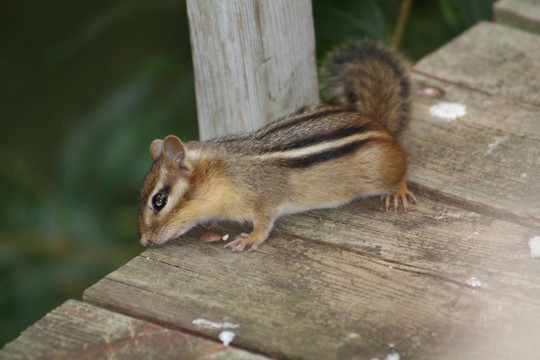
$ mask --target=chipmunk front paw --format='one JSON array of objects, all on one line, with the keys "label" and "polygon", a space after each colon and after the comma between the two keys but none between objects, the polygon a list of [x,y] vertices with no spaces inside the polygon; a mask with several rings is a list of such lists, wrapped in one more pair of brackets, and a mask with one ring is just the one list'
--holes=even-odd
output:
[{"label": "chipmunk front paw", "polygon": [[247,249],[250,251],[255,251],[264,240],[261,241],[252,235],[254,234],[240,233],[234,240],[224,246],[230,249],[234,252],[241,252]]}]

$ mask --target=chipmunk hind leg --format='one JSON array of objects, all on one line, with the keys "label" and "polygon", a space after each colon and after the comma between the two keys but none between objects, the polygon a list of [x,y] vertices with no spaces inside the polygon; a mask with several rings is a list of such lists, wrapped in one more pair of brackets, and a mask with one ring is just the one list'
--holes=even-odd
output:
[{"label": "chipmunk hind leg", "polygon": [[379,189],[387,189],[387,193],[382,196],[385,200],[386,211],[393,205],[395,212],[399,207],[400,202],[406,212],[408,211],[409,203],[416,204],[416,197],[408,190],[406,181],[407,169],[407,157],[405,151],[395,141],[385,140],[381,140],[376,144],[379,146],[373,146],[371,153],[364,152],[363,163],[373,184],[377,184]]},{"label": "chipmunk hind leg", "polygon": [[397,190],[391,193],[384,196],[385,202],[385,207],[387,212],[392,202],[394,210],[395,212],[399,208],[399,204],[401,201],[404,211],[407,212],[408,210],[408,206],[409,202],[415,205],[417,201],[413,193],[408,190],[406,182],[406,178],[403,178]]}]

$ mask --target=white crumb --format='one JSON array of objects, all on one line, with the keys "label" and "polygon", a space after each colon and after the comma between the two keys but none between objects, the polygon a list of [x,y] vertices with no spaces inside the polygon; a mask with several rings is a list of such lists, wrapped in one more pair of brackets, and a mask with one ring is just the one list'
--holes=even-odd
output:
[{"label": "white crumb", "polygon": [[227,241],[229,238],[229,234],[227,234],[222,237],[222,241]]},{"label": "white crumb", "polygon": [[459,103],[454,103],[442,102],[432,106],[429,110],[430,114],[444,119],[448,121],[457,119],[466,115],[466,106]]},{"label": "white crumb", "polygon": [[394,352],[387,354],[384,360],[400,360],[400,356],[399,353],[394,351]]},{"label": "white crumb", "polygon": [[473,221],[471,220],[478,217],[478,214],[472,213],[443,213],[445,214],[440,213],[442,214],[433,215],[433,218],[438,221],[440,221],[444,219],[461,219],[468,220],[469,222]]},{"label": "white crumb", "polygon": [[482,286],[482,284],[480,280],[478,278],[474,277],[469,277],[471,278],[467,279],[466,284],[471,286],[474,287],[478,287]]},{"label": "white crumb", "polygon": [[225,330],[220,333],[218,337],[222,341],[225,346],[229,346],[229,345],[234,339],[236,335],[234,332],[227,330]]},{"label": "white crumb", "polygon": [[197,328],[202,329],[206,328],[221,329],[228,329],[237,328],[240,326],[237,324],[229,322],[225,322],[219,323],[220,322],[215,322],[202,318],[197,318],[192,321],[192,324],[196,326]]},{"label": "white crumb", "polygon": [[495,140],[495,141],[489,144],[488,143],[488,148],[493,148],[497,146],[497,144],[498,146],[500,142],[499,140]]},{"label": "white crumb", "polygon": [[492,142],[493,143],[488,144],[488,148],[487,152],[488,154],[492,152],[494,148],[495,149],[500,143],[499,139]]},{"label": "white crumb", "polygon": [[428,97],[438,97],[441,95],[441,91],[440,90],[436,88],[427,87],[419,90],[418,92],[421,96]]},{"label": "white crumb", "polygon": [[529,240],[529,244],[531,257],[540,257],[540,236],[535,236]]}]

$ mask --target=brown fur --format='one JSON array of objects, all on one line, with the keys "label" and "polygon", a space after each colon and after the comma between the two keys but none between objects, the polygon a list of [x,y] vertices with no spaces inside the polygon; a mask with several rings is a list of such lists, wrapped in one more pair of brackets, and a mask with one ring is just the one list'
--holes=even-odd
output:
[{"label": "brown fur", "polygon": [[399,56],[380,44],[365,41],[345,45],[338,48],[325,59],[321,71],[324,80],[321,92],[325,101],[347,107],[354,108],[377,119],[396,137],[406,124],[409,118],[410,104],[409,105],[410,84],[404,62]]},{"label": "brown fur", "polygon": [[[408,93],[401,88],[408,83],[404,74],[396,74],[396,70],[403,71],[403,65],[385,49],[368,45],[362,50],[345,48],[342,54],[335,53],[327,63],[330,76],[329,84],[325,87],[343,107],[322,104],[305,107],[252,133],[235,135],[203,142],[189,142],[184,144],[174,136],[152,142],[150,150],[154,163],[143,184],[138,222],[141,244],[146,245],[159,244],[179,236],[198,223],[219,220],[247,221],[253,223],[253,233],[241,234],[226,246],[235,251],[254,250],[267,238],[275,220],[280,216],[310,209],[339,206],[359,197],[382,195],[387,197],[387,208],[392,200],[396,209],[398,198],[407,208],[407,201],[415,199],[407,190],[405,181],[407,165],[405,152],[394,139],[408,117]],[[159,201],[165,195],[167,203]]]}]

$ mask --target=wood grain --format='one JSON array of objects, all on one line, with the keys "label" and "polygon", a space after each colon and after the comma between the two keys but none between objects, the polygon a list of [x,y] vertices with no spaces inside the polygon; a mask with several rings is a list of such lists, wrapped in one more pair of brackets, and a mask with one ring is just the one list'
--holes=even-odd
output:
[{"label": "wood grain", "polygon": [[540,37],[527,32],[492,23],[480,23],[432,54],[424,58],[414,66],[414,71],[455,84],[475,89],[491,95],[508,97],[513,100],[539,106],[540,100],[538,94],[540,90]]},{"label": "wood grain", "polygon": [[[531,226],[540,226],[540,143],[539,108],[496,96],[489,96],[477,91],[421,75],[415,74],[413,78],[416,91],[422,88],[438,88],[444,95],[440,98],[423,97],[418,94],[414,96],[412,119],[402,138],[410,159],[409,180],[460,204],[469,206],[478,211],[504,216]],[[446,120],[432,114],[430,110],[433,106],[443,102],[459,103],[466,106],[466,115],[455,120]]]},{"label": "wood grain", "polygon": [[416,195],[419,202],[406,213],[385,212],[383,202],[376,199],[355,202],[341,209],[319,210],[280,219],[275,230],[282,235],[296,237],[358,251],[373,258],[378,263],[413,272],[417,272],[454,282],[464,284],[473,276],[481,281],[483,289],[532,301],[540,300],[540,260],[532,257],[528,243],[533,236],[540,236],[540,230],[535,230],[506,221],[486,216],[427,197],[420,193]]},{"label": "wood grain", "polygon": [[229,359],[262,360],[268,358],[226,346],[220,343],[197,337],[180,331],[168,329],[151,323],[108,311],[88,304],[73,300],[68,300],[22,333],[20,337],[5,346],[0,353],[0,359],[143,359]]},{"label": "wood grain", "polygon": [[500,0],[495,3],[493,7],[494,15],[494,20],[498,23],[538,34],[540,34],[540,2],[533,0]]},{"label": "wood grain", "polygon": [[[244,348],[281,358],[306,359],[333,359],[382,358],[395,351],[403,358],[426,359],[488,359],[535,358],[540,334],[540,262],[531,256],[528,240],[538,235],[540,222],[539,171],[540,148],[539,105],[536,69],[539,65],[535,36],[492,24],[481,24],[413,67],[414,101],[412,119],[402,138],[411,160],[409,177],[421,202],[408,213],[386,213],[377,199],[356,202],[340,210],[322,210],[281,219],[271,237],[256,253],[233,254],[218,244],[200,243],[198,230],[163,247],[148,250],[86,291],[84,300],[118,311],[216,338],[218,330],[198,328],[193,321],[198,318],[238,324],[236,344]],[[458,119],[446,120],[431,114],[430,108],[443,101],[466,105],[466,114]],[[437,88],[441,96],[427,98],[417,92],[424,88]],[[217,231],[234,235],[247,229],[223,227]]]},{"label": "wood grain", "polygon": [[518,353],[524,356],[533,355],[540,332],[540,301],[515,301],[515,298],[435,277],[412,268],[400,268],[366,255],[301,239],[308,234],[283,237],[278,231],[258,253],[234,254],[218,244],[211,245],[196,240],[199,234],[195,232],[181,241],[175,241],[161,248],[150,249],[87,290],[83,297],[87,301],[129,314],[196,331],[215,337],[218,331],[198,328],[192,322],[197,318],[238,324],[236,345],[277,357],[307,359],[349,359],[383,357],[395,350],[406,358],[424,359],[439,358],[463,359],[467,358],[488,359],[504,358]]},{"label": "wood grain", "polygon": [[245,0],[223,1],[187,0],[193,58],[199,125],[201,140],[221,135],[257,129],[272,120],[305,104],[319,103],[315,53],[315,46],[311,2],[307,0],[289,1],[285,0],[267,1]]}]

